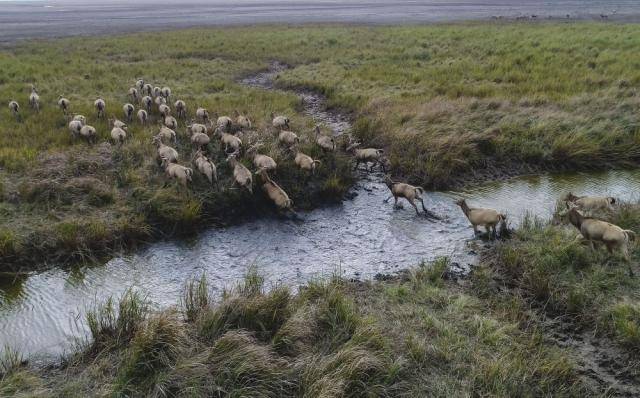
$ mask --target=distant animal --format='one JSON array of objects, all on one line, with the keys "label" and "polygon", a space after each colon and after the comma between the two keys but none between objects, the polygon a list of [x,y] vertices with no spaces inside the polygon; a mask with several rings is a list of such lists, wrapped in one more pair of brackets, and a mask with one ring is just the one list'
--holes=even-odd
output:
[{"label": "distant animal", "polygon": [[128,103],[123,106],[123,110],[125,118],[128,122],[131,122],[132,120],[135,109],[133,105],[129,103]]},{"label": "distant animal", "polygon": [[420,214],[414,200],[420,201],[424,212],[428,212],[424,204],[424,202],[421,196],[424,192],[424,188],[410,185],[406,183],[392,181],[390,176],[386,174],[384,181],[391,192],[391,196],[384,201],[388,202],[393,196],[394,200],[394,207],[398,207],[398,198],[404,198],[414,207],[416,214]]},{"label": "distant animal", "polygon": [[162,117],[165,118],[171,116],[171,110],[169,106],[165,104],[160,104],[158,107],[159,112]]},{"label": "distant animal", "polygon": [[96,110],[98,119],[103,118],[104,118],[106,109],[106,105],[105,101],[101,98],[99,98],[94,101],[94,106]]},{"label": "distant animal", "polygon": [[160,126],[160,130],[157,136],[161,141],[162,142],[171,142],[176,143],[177,139],[175,131],[161,124]]},{"label": "distant animal", "polygon": [[168,100],[170,99],[171,95],[171,90],[170,88],[165,86],[161,90],[161,95]]},{"label": "distant animal", "polygon": [[252,194],[252,184],[253,180],[252,177],[252,173],[241,162],[236,159],[236,154],[232,154],[227,157],[227,161],[233,168],[233,176],[234,178],[233,185],[237,184],[246,189]]},{"label": "distant animal", "polygon": [[114,117],[111,117],[109,120],[109,126],[113,128],[113,127],[117,127],[122,129],[126,131],[128,131],[128,127],[127,124],[121,121]]},{"label": "distant animal", "polygon": [[210,129],[205,125],[197,123],[192,123],[188,125],[187,126],[187,134],[191,135],[195,133],[199,133],[208,134]]},{"label": "distant animal", "polygon": [[235,154],[239,153],[242,146],[242,140],[234,135],[226,132],[218,128],[217,127],[216,131],[220,136],[222,144],[224,145],[225,153],[229,153],[229,149],[232,149]]},{"label": "distant animal", "polygon": [[186,119],[187,115],[187,109],[186,104],[183,100],[178,100],[174,103],[174,107],[176,110],[178,118],[182,119]]},{"label": "distant animal", "polygon": [[78,114],[73,116],[72,120],[81,122],[83,124],[81,125],[86,125],[86,117],[83,115]]},{"label": "distant animal", "polygon": [[164,118],[164,125],[169,128],[173,130],[177,130],[178,126],[178,122],[177,121],[174,117],[170,116],[168,116]]},{"label": "distant animal", "polygon": [[168,177],[176,179],[182,187],[186,187],[188,182],[192,182],[193,169],[174,163],[167,161],[167,159],[163,159],[163,163],[165,168],[165,173]]},{"label": "distant animal", "polygon": [[163,167],[167,163],[174,163],[178,161],[179,156],[177,151],[173,148],[164,144],[160,136],[155,136],[153,139],[153,143],[156,144],[158,157],[162,162]]},{"label": "distant animal", "polygon": [[271,113],[272,122],[272,126],[278,130],[289,129],[290,129],[290,120],[288,117],[284,116],[277,116],[273,114],[275,113]]},{"label": "distant animal", "polygon": [[335,151],[336,147],[335,141],[333,137],[326,136],[321,134],[320,127],[316,126],[314,130],[316,138],[316,143],[321,147],[323,151],[330,152]]},{"label": "distant animal", "polygon": [[218,182],[217,174],[217,170],[215,164],[211,160],[207,158],[201,150],[198,150],[194,157],[194,163],[198,171],[207,177],[208,181],[212,184]]},{"label": "distant animal", "polygon": [[190,140],[191,138],[192,146],[195,148],[200,149],[205,146],[209,144],[210,140],[210,138],[207,134],[199,133],[194,133],[195,134],[192,134]]},{"label": "distant animal", "polygon": [[566,195],[565,200],[567,204],[571,203],[578,207],[578,209],[588,212],[603,211],[607,210],[612,211],[613,209],[613,205],[616,204],[616,199],[612,197],[605,197],[595,196],[591,197],[587,196],[577,196],[570,192],[570,193]]},{"label": "distant animal", "polygon": [[139,103],[140,96],[139,95],[138,91],[135,87],[131,87],[128,92],[128,94],[130,98],[133,103]]},{"label": "distant animal", "polygon": [[58,107],[62,110],[65,115],[68,113],[70,106],[70,101],[62,96],[59,96],[58,103]]},{"label": "distant animal", "polygon": [[309,156],[301,152],[297,152],[294,161],[295,163],[300,169],[310,171],[314,174],[317,165],[321,164],[321,160],[315,160]]},{"label": "distant animal", "polygon": [[219,116],[221,117],[217,117],[216,125],[218,129],[219,129],[226,132],[230,132],[233,126],[233,121],[230,117],[226,116]]},{"label": "distant animal", "polygon": [[144,107],[148,114],[149,112],[150,114],[152,107],[153,103],[153,99],[149,96],[147,95],[142,98],[141,101],[142,106]]},{"label": "distant animal", "polygon": [[356,161],[355,165],[354,170],[357,170],[360,164],[363,163],[366,165],[370,162],[373,164],[370,167],[369,171],[373,171],[373,169],[377,164],[382,168],[383,172],[386,172],[386,160],[383,155],[384,153],[384,149],[370,148],[359,149],[358,146],[362,144],[359,142],[353,142],[348,146],[347,150],[353,153]]},{"label": "distant animal", "polygon": [[40,98],[36,89],[35,85],[32,85],[31,93],[29,97],[29,102],[30,106],[35,112],[39,112],[40,108]]},{"label": "distant animal", "polygon": [[148,114],[146,110],[142,109],[139,109],[137,113],[137,117],[141,125],[146,125],[148,121]]},{"label": "distant animal", "polygon": [[629,242],[636,240],[636,234],[631,230],[625,230],[615,225],[608,222],[593,218],[586,217],[574,206],[568,210],[566,215],[570,223],[579,230],[581,234],[589,243],[591,248],[595,250],[595,242],[600,242],[604,243],[609,253],[613,253],[614,249],[619,249],[622,253],[627,261],[630,259],[629,250]]},{"label": "distant animal", "polygon": [[273,171],[278,167],[274,159],[266,155],[257,153],[257,149],[263,144],[261,143],[257,143],[246,150],[247,155],[251,158],[256,168],[259,170],[263,169],[269,171]]},{"label": "distant animal", "polygon": [[151,84],[145,83],[142,89],[142,93],[143,93],[148,96],[152,96],[153,94],[153,87]]},{"label": "distant animal", "polygon": [[77,120],[71,120],[68,125],[69,130],[72,136],[72,137],[76,138],[79,137],[83,124],[81,121]]},{"label": "distant animal", "polygon": [[235,125],[238,130],[242,131],[246,129],[251,129],[252,125],[252,124],[249,118],[245,115],[240,114],[237,110],[234,113],[235,121]]},{"label": "distant animal", "polygon": [[208,122],[209,120],[209,115],[208,111],[204,108],[197,108],[196,113],[196,119],[202,122]]},{"label": "distant animal", "polygon": [[17,101],[13,100],[11,100],[8,105],[10,110],[10,111],[17,121],[18,119],[19,121],[19,109],[20,107]]},{"label": "distant animal", "polygon": [[126,131],[119,127],[115,127],[111,130],[110,135],[113,141],[117,144],[123,144],[126,139],[127,136]]},{"label": "distant animal", "polygon": [[96,130],[93,126],[85,125],[80,129],[80,136],[86,139],[89,144],[91,144],[95,143],[97,139],[97,135]]},{"label": "distant animal", "polygon": [[299,143],[299,137],[294,133],[290,131],[282,130],[281,130],[278,136],[278,139],[279,143],[285,146],[290,149],[294,146]]},{"label": "distant animal", "polygon": [[477,226],[484,226],[487,232],[491,236],[496,236],[496,227],[499,223],[503,230],[506,226],[506,215],[500,213],[493,209],[479,208],[472,208],[468,206],[465,199],[461,199],[455,202],[462,210],[465,215],[472,225],[475,233],[478,233]]},{"label": "distant animal", "polygon": [[292,210],[293,202],[285,191],[269,177],[268,171],[265,169],[259,169],[256,173],[262,177],[263,183],[262,188],[269,198],[276,206],[280,210]]}]

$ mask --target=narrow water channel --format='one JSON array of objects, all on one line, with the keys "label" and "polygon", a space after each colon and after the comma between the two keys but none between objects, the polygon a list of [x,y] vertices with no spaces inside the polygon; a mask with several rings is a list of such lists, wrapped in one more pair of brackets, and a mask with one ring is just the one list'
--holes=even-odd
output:
[{"label": "narrow water channel", "polygon": [[[310,279],[325,277],[336,272],[348,277],[371,278],[378,274],[386,274],[446,255],[464,269],[475,261],[473,249],[478,242],[462,213],[452,201],[463,195],[471,205],[492,207],[507,213],[513,227],[527,213],[545,218],[552,214],[556,198],[570,191],[581,194],[611,195],[623,200],[636,200],[640,187],[640,171],[610,171],[610,172],[531,176],[490,183],[456,192],[433,192],[427,194],[426,206],[445,219],[435,222],[415,215],[413,208],[394,209],[392,204],[383,202],[388,196],[388,189],[381,181],[381,175],[363,173],[354,189],[355,197],[342,204],[302,213],[303,222],[287,221],[277,218],[265,218],[239,225],[207,230],[192,242],[177,241],[155,243],[136,253],[116,258],[101,266],[87,266],[70,269],[54,269],[11,280],[0,280],[0,347],[10,346],[26,354],[49,358],[70,349],[73,339],[87,335],[83,313],[96,303],[121,294],[130,287],[140,291],[158,308],[176,304],[188,279],[206,274],[215,293],[239,281],[251,266],[256,266],[271,284],[281,283],[295,287]],[[321,97],[311,93],[303,93],[306,112],[339,134],[349,130],[348,119],[342,115],[323,110]],[[247,79],[243,83],[269,89],[276,70]]]}]

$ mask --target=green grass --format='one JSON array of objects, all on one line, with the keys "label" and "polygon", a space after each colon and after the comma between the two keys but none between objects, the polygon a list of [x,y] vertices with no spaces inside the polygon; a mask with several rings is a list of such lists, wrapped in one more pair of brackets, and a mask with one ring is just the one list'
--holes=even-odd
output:
[{"label": "green grass", "polygon": [[[591,169],[636,165],[640,158],[637,91],[640,80],[640,38],[638,25],[583,23],[477,23],[395,27],[312,26],[204,29],[124,35],[102,38],[86,37],[25,44],[0,51],[0,91],[22,103],[22,123],[14,122],[4,105],[0,110],[0,172],[1,212],[13,217],[0,217],[0,248],[5,269],[20,259],[57,261],[94,258],[135,242],[192,230],[194,226],[236,220],[239,215],[272,210],[258,189],[253,197],[237,191],[211,189],[199,174],[188,194],[168,185],[155,161],[150,141],[154,128],[131,127],[131,140],[121,149],[102,143],[91,148],[72,140],[55,102],[60,93],[71,99],[73,112],[85,114],[97,128],[100,142],[108,139],[107,123],[95,120],[92,102],[100,94],[107,102],[107,113],[119,116],[129,88],[137,78],[172,87],[175,97],[186,100],[191,116],[197,105],[226,115],[237,109],[249,115],[267,144],[264,150],[281,165],[276,181],[286,189],[299,209],[340,198],[352,182],[347,158],[325,159],[319,173],[311,180],[295,169],[290,156],[278,150],[266,134],[270,112],[290,114],[294,128],[305,137],[301,149],[316,157],[324,157],[311,143],[312,120],[301,114],[301,104],[294,94],[258,91],[238,85],[237,79],[278,59],[295,67],[279,74],[278,86],[312,88],[328,96],[329,105],[352,113],[355,120],[353,134],[370,146],[385,147],[394,173],[422,186],[443,187],[536,169]],[[41,114],[30,113],[26,102],[31,82],[38,85],[43,103]],[[73,223],[81,235],[86,231],[85,220],[105,225],[90,242],[73,235]],[[220,154],[212,159],[218,165],[223,187],[230,186],[230,172]],[[180,132],[182,163],[188,163],[189,149],[184,134]],[[51,239],[61,227],[65,233],[62,242]],[[209,148],[219,154],[218,143]]]},{"label": "green grass", "polygon": [[281,287],[267,290],[261,277],[253,270],[244,282],[225,292],[217,305],[211,302],[204,277],[187,284],[181,312],[172,309],[155,314],[142,307],[140,298],[129,292],[121,298],[118,312],[113,312],[113,302],[106,303],[106,322],[91,333],[102,341],[100,350],[95,350],[95,341],[57,368],[41,369],[20,365],[0,380],[0,390],[16,396],[78,397],[82,396],[271,397],[293,397],[534,396],[580,396],[592,392],[582,385],[567,351],[545,346],[537,328],[523,326],[491,301],[464,291],[442,278],[445,261],[439,261],[434,267],[424,264],[405,277],[385,282],[349,282],[338,279],[310,282],[294,294]]},{"label": "green grass", "polygon": [[[160,51],[154,44],[156,35],[127,35],[107,39],[85,38],[26,44],[0,51],[0,92],[22,102],[22,121],[5,120],[5,106],[0,112],[3,122],[0,126],[0,210],[11,217],[0,217],[0,271],[34,266],[46,260],[50,264],[74,261],[93,261],[109,255],[114,251],[157,238],[192,233],[200,227],[235,221],[249,215],[254,216],[275,211],[258,184],[254,188],[254,196],[231,188],[231,172],[217,138],[208,146],[220,177],[219,187],[213,188],[197,171],[189,191],[180,190],[173,181],[168,183],[156,161],[151,139],[157,128],[155,112],[149,128],[132,122],[129,131],[130,139],[121,148],[110,144],[108,122],[96,119],[93,101],[100,95],[107,101],[107,114],[122,118],[121,104],[129,102],[126,92],[140,76],[154,84],[171,86],[175,98],[186,100],[192,118],[198,105],[223,115],[238,110],[248,115],[257,129],[244,140],[266,142],[263,151],[276,159],[280,167],[274,178],[289,194],[298,209],[307,209],[328,201],[339,201],[354,181],[345,155],[323,155],[313,143],[313,120],[301,113],[300,101],[295,94],[250,89],[237,83],[239,78],[267,67],[271,58],[264,53],[240,51],[230,44],[218,49],[219,44],[234,37],[234,31],[207,31],[203,42],[201,32],[162,33],[167,39],[165,48]],[[303,141],[299,149],[329,164],[310,177],[298,170],[291,156],[276,145],[270,127],[270,112],[288,115]],[[66,119],[55,105],[59,93],[71,99],[71,112],[85,115],[98,132],[98,145],[90,146],[69,136]],[[183,164],[190,166],[191,148],[184,123],[180,123],[177,148]],[[43,110],[38,115],[29,110],[26,100],[31,82],[38,86]],[[89,52],[89,62],[77,62]],[[242,160],[249,167],[249,159]]]},{"label": "green grass", "polygon": [[[357,136],[372,144],[387,147],[396,173],[405,175],[409,180],[436,187],[450,186],[474,171],[496,167],[508,172],[518,172],[524,163],[536,168],[586,169],[638,163],[638,107],[636,92],[640,77],[637,71],[639,42],[636,34],[638,25],[566,24],[517,24],[472,24],[417,27],[362,28],[344,29],[334,45],[328,46],[328,55],[321,44],[317,57],[283,76],[281,85],[311,86],[328,95],[334,106],[354,109],[358,115],[354,130]],[[321,42],[310,34],[308,42]]]}]

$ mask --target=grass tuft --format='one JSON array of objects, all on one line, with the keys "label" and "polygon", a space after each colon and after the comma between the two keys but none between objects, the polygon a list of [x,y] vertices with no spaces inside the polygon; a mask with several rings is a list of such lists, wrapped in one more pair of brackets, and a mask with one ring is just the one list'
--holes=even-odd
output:
[{"label": "grass tuft", "polygon": [[111,349],[127,345],[141,327],[147,316],[149,310],[147,302],[141,296],[139,292],[128,289],[120,298],[115,309],[113,298],[109,298],[106,302],[98,305],[92,310],[87,312],[86,316],[92,340],[90,348],[90,352],[98,352],[105,349]]}]

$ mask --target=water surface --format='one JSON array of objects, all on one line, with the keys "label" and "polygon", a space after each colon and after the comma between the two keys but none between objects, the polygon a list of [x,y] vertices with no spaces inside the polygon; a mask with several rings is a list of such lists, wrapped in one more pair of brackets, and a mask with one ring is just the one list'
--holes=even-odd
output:
[{"label": "water surface", "polygon": [[570,190],[582,194],[612,195],[624,200],[636,200],[640,186],[640,171],[612,171],[603,173],[552,175],[516,178],[506,181],[487,184],[460,192],[436,192],[427,194],[426,206],[447,219],[434,222],[415,215],[413,208],[393,209],[392,203],[383,203],[389,192],[376,175],[363,178],[356,187],[357,197],[340,205],[303,213],[304,222],[267,218],[240,225],[206,231],[194,242],[163,242],[154,244],[135,254],[113,259],[104,266],[82,267],[71,270],[54,269],[11,282],[0,283],[0,347],[7,344],[28,353],[58,354],[68,347],[72,337],[86,334],[82,315],[87,307],[112,295],[119,295],[130,286],[141,291],[159,308],[176,304],[186,280],[206,273],[216,293],[238,281],[252,265],[257,266],[270,283],[281,283],[296,286],[312,278],[327,276],[337,271],[348,277],[370,278],[379,273],[390,273],[441,256],[449,256],[463,266],[475,260],[470,253],[474,239],[472,229],[453,201],[458,196],[465,196],[472,205],[494,207],[507,213],[512,225],[527,212],[546,218],[552,214],[556,198]]}]

